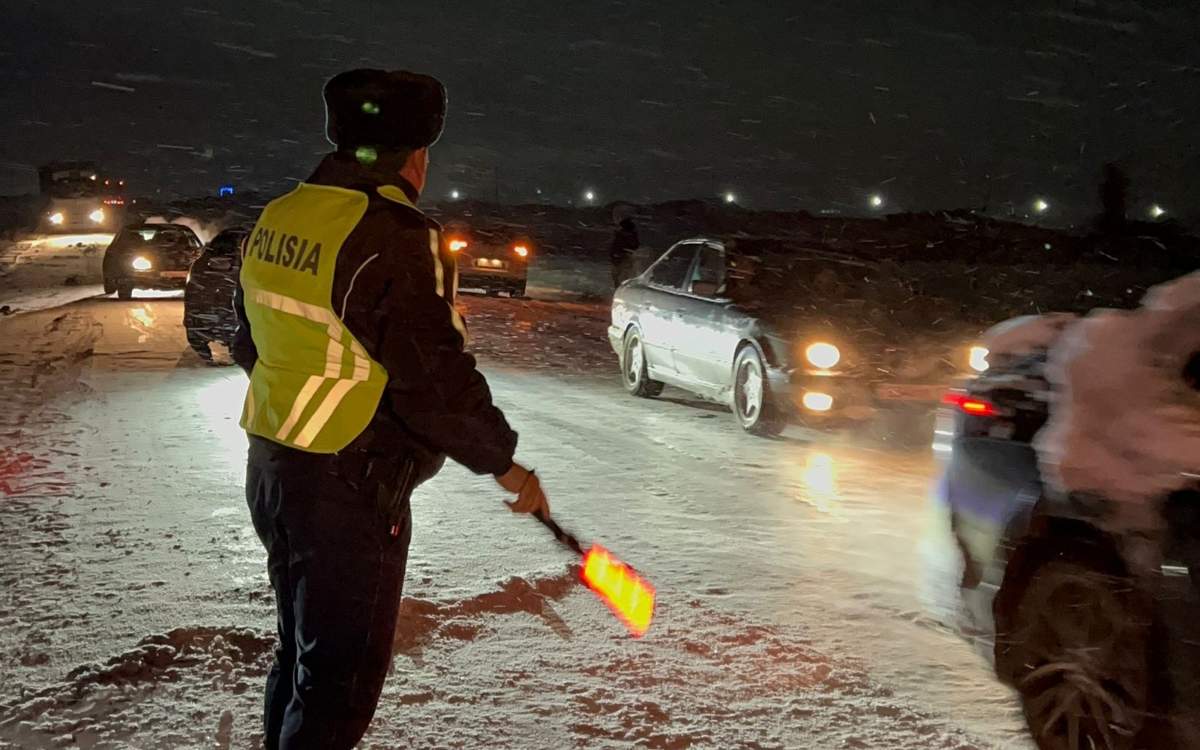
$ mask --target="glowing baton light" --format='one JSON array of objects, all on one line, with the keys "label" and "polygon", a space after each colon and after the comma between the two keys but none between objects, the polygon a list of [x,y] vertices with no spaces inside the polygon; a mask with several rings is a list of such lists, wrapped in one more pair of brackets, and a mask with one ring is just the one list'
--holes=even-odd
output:
[{"label": "glowing baton light", "polygon": [[540,511],[533,516],[550,530],[560,542],[583,557],[581,576],[583,583],[605,602],[635,637],[640,637],[646,633],[652,621],[655,607],[655,589],[650,583],[641,577],[629,566],[614,556],[602,546],[595,544],[585,552],[575,537],[565,531],[553,520]]},{"label": "glowing baton light", "polygon": [[635,637],[640,637],[646,633],[651,623],[654,611],[655,593],[653,586],[635,573],[629,566],[622,562],[600,545],[593,545],[585,555],[581,575],[583,581],[622,621]]}]

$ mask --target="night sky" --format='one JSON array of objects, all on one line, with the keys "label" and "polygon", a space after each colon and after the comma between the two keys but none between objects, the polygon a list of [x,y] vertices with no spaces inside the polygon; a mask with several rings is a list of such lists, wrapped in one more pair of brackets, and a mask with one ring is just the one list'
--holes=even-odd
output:
[{"label": "night sky", "polygon": [[447,83],[451,106],[446,133],[436,148],[428,198],[441,200],[453,189],[483,199],[577,201],[591,187],[599,200],[715,199],[731,189],[746,206],[867,213],[868,196],[879,191],[891,210],[970,206],[1024,212],[1039,194],[1051,203],[1047,221],[1078,221],[1095,211],[1101,165],[1118,160],[1132,178],[1132,208],[1142,213],[1152,201],[1185,218],[1199,217],[1197,118],[1200,100],[1200,2],[1109,1],[769,2],[765,0],[620,2],[327,2],[192,0],[181,2],[1,2],[0,79],[0,194],[33,191],[36,164],[58,158],[92,158],[145,194],[213,194],[221,183],[274,192],[307,175],[325,149],[320,88],[325,78],[351,66],[408,68],[437,75]]}]

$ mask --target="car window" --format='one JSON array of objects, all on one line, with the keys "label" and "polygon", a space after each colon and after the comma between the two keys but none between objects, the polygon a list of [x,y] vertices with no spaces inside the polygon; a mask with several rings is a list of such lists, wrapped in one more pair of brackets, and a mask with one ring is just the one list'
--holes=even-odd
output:
[{"label": "car window", "polygon": [[690,291],[700,296],[711,297],[719,296],[724,290],[725,262],[723,250],[710,245],[706,245],[701,248],[698,260],[693,269],[690,282]]},{"label": "car window", "polygon": [[651,268],[649,281],[656,285],[670,288],[683,289],[685,277],[691,266],[697,246],[693,244],[686,244],[676,246],[670,250]]}]

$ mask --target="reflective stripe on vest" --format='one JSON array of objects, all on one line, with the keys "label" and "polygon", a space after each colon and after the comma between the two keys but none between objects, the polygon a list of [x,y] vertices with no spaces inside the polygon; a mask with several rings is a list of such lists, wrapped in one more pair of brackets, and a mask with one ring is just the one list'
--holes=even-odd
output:
[{"label": "reflective stripe on vest", "polygon": [[331,453],[341,450],[362,432],[373,418],[388,378],[382,366],[370,358],[358,340],[347,330],[332,304],[332,287],[338,252],[367,209],[367,194],[335,187],[301,184],[295,191],[268,204],[247,241],[241,275],[246,313],[259,357],[253,371],[241,422],[246,431],[285,445],[316,453]]}]

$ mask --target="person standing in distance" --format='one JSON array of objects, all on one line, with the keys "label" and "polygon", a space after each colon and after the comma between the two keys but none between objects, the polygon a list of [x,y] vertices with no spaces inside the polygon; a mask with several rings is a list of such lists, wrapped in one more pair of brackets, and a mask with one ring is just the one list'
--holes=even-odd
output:
[{"label": "person standing in distance", "polygon": [[610,258],[613,286],[615,290],[625,281],[634,276],[634,254],[640,247],[640,242],[636,226],[631,218],[626,217],[621,220],[613,236],[610,248]]},{"label": "person standing in distance", "polygon": [[445,88],[434,78],[409,72],[356,69],[337,75],[324,85],[328,138],[336,147],[306,181],[265,208],[248,239],[235,304],[241,324],[233,346],[234,359],[251,375],[241,422],[250,440],[245,490],[254,526],[268,554],[268,574],[276,597],[279,641],[266,688],[264,722],[267,749],[352,749],[368,729],[389,668],[411,533],[409,501],[413,488],[437,474],[447,456],[480,474],[493,474],[502,488],[516,497],[509,505],[514,512],[546,514],[549,506],[535,474],[512,461],[518,440],[465,347],[465,325],[455,309],[456,265],[438,225],[414,206],[426,181],[430,149],[442,132],[446,108]]}]

